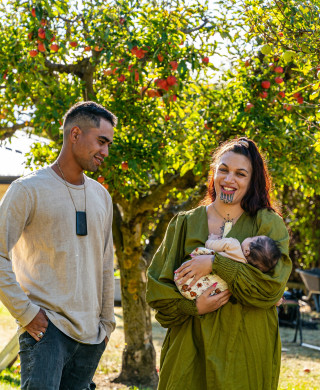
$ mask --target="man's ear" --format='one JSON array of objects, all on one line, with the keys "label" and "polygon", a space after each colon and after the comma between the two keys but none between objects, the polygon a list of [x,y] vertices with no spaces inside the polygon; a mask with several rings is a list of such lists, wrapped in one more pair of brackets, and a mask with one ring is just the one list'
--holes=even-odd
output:
[{"label": "man's ear", "polygon": [[70,136],[70,141],[73,143],[77,143],[79,137],[81,133],[81,129],[77,126],[75,126],[70,129],[69,138]]}]

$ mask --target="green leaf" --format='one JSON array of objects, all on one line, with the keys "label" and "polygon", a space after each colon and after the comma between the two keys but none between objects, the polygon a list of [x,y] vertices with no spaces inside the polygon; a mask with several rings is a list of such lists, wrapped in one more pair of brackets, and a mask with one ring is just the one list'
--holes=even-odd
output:
[{"label": "green leaf", "polygon": [[190,170],[192,170],[195,164],[193,161],[188,161],[187,163],[183,165],[180,171],[180,175],[183,176]]}]

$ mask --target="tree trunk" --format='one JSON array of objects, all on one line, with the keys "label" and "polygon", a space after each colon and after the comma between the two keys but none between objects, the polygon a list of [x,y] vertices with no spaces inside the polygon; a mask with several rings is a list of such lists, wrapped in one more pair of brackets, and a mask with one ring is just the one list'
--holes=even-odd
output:
[{"label": "tree trunk", "polygon": [[125,341],[125,348],[123,352],[122,363],[122,370],[120,376],[113,381],[137,386],[146,386],[155,388],[158,381],[158,377],[156,369],[156,355],[152,340],[152,331],[150,311],[145,299],[146,283],[146,263],[142,256],[141,235],[141,223],[136,223],[130,220],[130,223],[122,223],[121,229],[123,241],[123,251],[117,251],[117,255],[121,272],[121,286]]}]

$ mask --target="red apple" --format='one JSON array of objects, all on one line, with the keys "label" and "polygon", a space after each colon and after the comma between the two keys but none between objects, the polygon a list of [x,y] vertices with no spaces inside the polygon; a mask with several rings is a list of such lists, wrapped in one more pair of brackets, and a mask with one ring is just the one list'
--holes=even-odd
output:
[{"label": "red apple", "polygon": [[42,26],[46,26],[47,22],[45,19],[41,19],[40,23]]},{"label": "red apple", "polygon": [[157,91],[154,89],[149,89],[151,90],[147,90],[146,93],[148,97],[153,97],[151,98],[155,97],[158,97],[158,91]]},{"label": "red apple", "polygon": [[297,92],[293,94],[293,97],[298,98],[301,96],[300,92]]},{"label": "red apple", "polygon": [[56,44],[52,44],[51,46],[50,44],[50,49],[51,51],[56,52],[59,50],[59,46]]},{"label": "red apple", "polygon": [[164,60],[164,56],[160,54],[158,54],[157,57],[159,62],[162,62]]},{"label": "red apple", "polygon": [[91,51],[91,47],[89,46],[85,46],[84,49],[84,51],[88,51],[86,52]]},{"label": "red apple", "polygon": [[37,50],[31,50],[30,52],[29,50],[29,54],[32,58],[33,57],[37,56],[38,52]]},{"label": "red apple", "polygon": [[285,96],[285,92],[284,91],[280,91],[278,95],[282,98],[286,97]]},{"label": "red apple", "polygon": [[175,85],[176,83],[177,85],[177,81],[176,77],[171,75],[172,76],[168,76],[166,80],[168,85],[171,86]]},{"label": "red apple", "polygon": [[284,79],[283,81],[283,78],[279,77],[276,77],[275,80],[276,83],[279,84],[283,83]]},{"label": "red apple", "polygon": [[269,97],[268,96],[268,93],[265,91],[264,91],[260,93],[259,96],[264,99],[265,98]]},{"label": "red apple", "polygon": [[172,61],[171,60],[170,65],[173,70],[177,70],[178,66],[178,65],[177,61]]},{"label": "red apple", "polygon": [[269,89],[270,87],[270,82],[268,81],[262,81],[261,86],[265,89]]},{"label": "red apple", "polygon": [[128,162],[122,162],[121,165],[121,169],[124,170],[128,170]]},{"label": "red apple", "polygon": [[172,95],[171,97],[170,95],[169,101],[171,101],[175,102],[177,100],[177,96],[176,95]]},{"label": "red apple", "polygon": [[274,68],[274,72],[277,73],[283,73],[283,68],[279,66],[278,66]]},{"label": "red apple", "polygon": [[279,31],[278,36],[282,37],[283,36],[283,32],[280,32]]},{"label": "red apple", "polygon": [[105,179],[103,176],[99,176],[97,179],[97,180],[99,183],[103,183]]},{"label": "red apple", "polygon": [[252,103],[248,102],[246,105],[246,107],[244,109],[245,112],[249,112],[254,106]]},{"label": "red apple", "polygon": [[75,48],[76,46],[77,48],[78,43],[75,41],[70,41],[70,46]]},{"label": "red apple", "polygon": [[169,121],[171,119],[169,115],[165,115],[164,119],[166,120],[164,121]]},{"label": "red apple", "polygon": [[246,67],[250,66],[250,61],[248,60],[246,60],[244,66],[245,64],[245,68]]},{"label": "red apple", "polygon": [[167,80],[161,79],[160,79],[156,81],[157,86],[161,89],[163,89],[167,91],[169,90],[169,86],[167,82]]},{"label": "red apple", "polygon": [[120,75],[120,77],[118,77],[118,81],[122,83],[123,82],[125,81],[125,76],[124,75]]},{"label": "red apple", "polygon": [[292,107],[291,105],[286,105],[288,104],[284,105],[284,108],[288,111],[289,111],[293,108]]},{"label": "red apple", "polygon": [[55,34],[53,37],[52,35],[52,39],[51,37],[50,42],[54,42],[56,38]]},{"label": "red apple", "polygon": [[36,12],[35,8],[32,8],[31,13],[33,17],[36,17]]},{"label": "red apple", "polygon": [[140,59],[144,58],[145,54],[148,51],[141,49],[140,49],[136,46],[135,46],[131,49],[131,53],[136,56],[136,57]]},{"label": "red apple", "polygon": [[298,96],[300,97],[297,97],[297,102],[300,104],[302,104],[304,100],[302,96]]},{"label": "red apple", "polygon": [[137,83],[139,80],[139,73],[136,69],[134,79]]},{"label": "red apple", "polygon": [[33,32],[29,32],[31,33],[28,33],[28,39],[31,41],[33,37]]},{"label": "red apple", "polygon": [[103,186],[107,191],[109,187],[110,186],[106,183],[104,183]]},{"label": "red apple", "polygon": [[38,50],[41,52],[45,52],[46,50],[45,45],[43,43],[39,43],[38,46]]},{"label": "red apple", "polygon": [[45,39],[45,30],[43,28],[39,28],[38,30],[38,34],[39,38],[44,39]]},{"label": "red apple", "polygon": [[125,22],[125,18],[121,17],[120,16],[119,22],[122,26]]},{"label": "red apple", "polygon": [[103,49],[104,48],[97,45],[94,47],[94,49],[97,53],[98,52],[102,51]]},{"label": "red apple", "polygon": [[209,58],[207,57],[203,57],[202,60],[203,63],[208,64],[209,62]]}]

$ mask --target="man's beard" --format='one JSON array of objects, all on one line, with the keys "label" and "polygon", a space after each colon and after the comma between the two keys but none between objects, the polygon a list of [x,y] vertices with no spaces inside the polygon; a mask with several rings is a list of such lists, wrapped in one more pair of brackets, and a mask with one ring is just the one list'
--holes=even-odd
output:
[{"label": "man's beard", "polygon": [[83,171],[94,172],[95,172],[98,170],[99,166],[94,163],[93,156],[91,160],[86,159],[78,158],[78,162],[81,167]]}]

